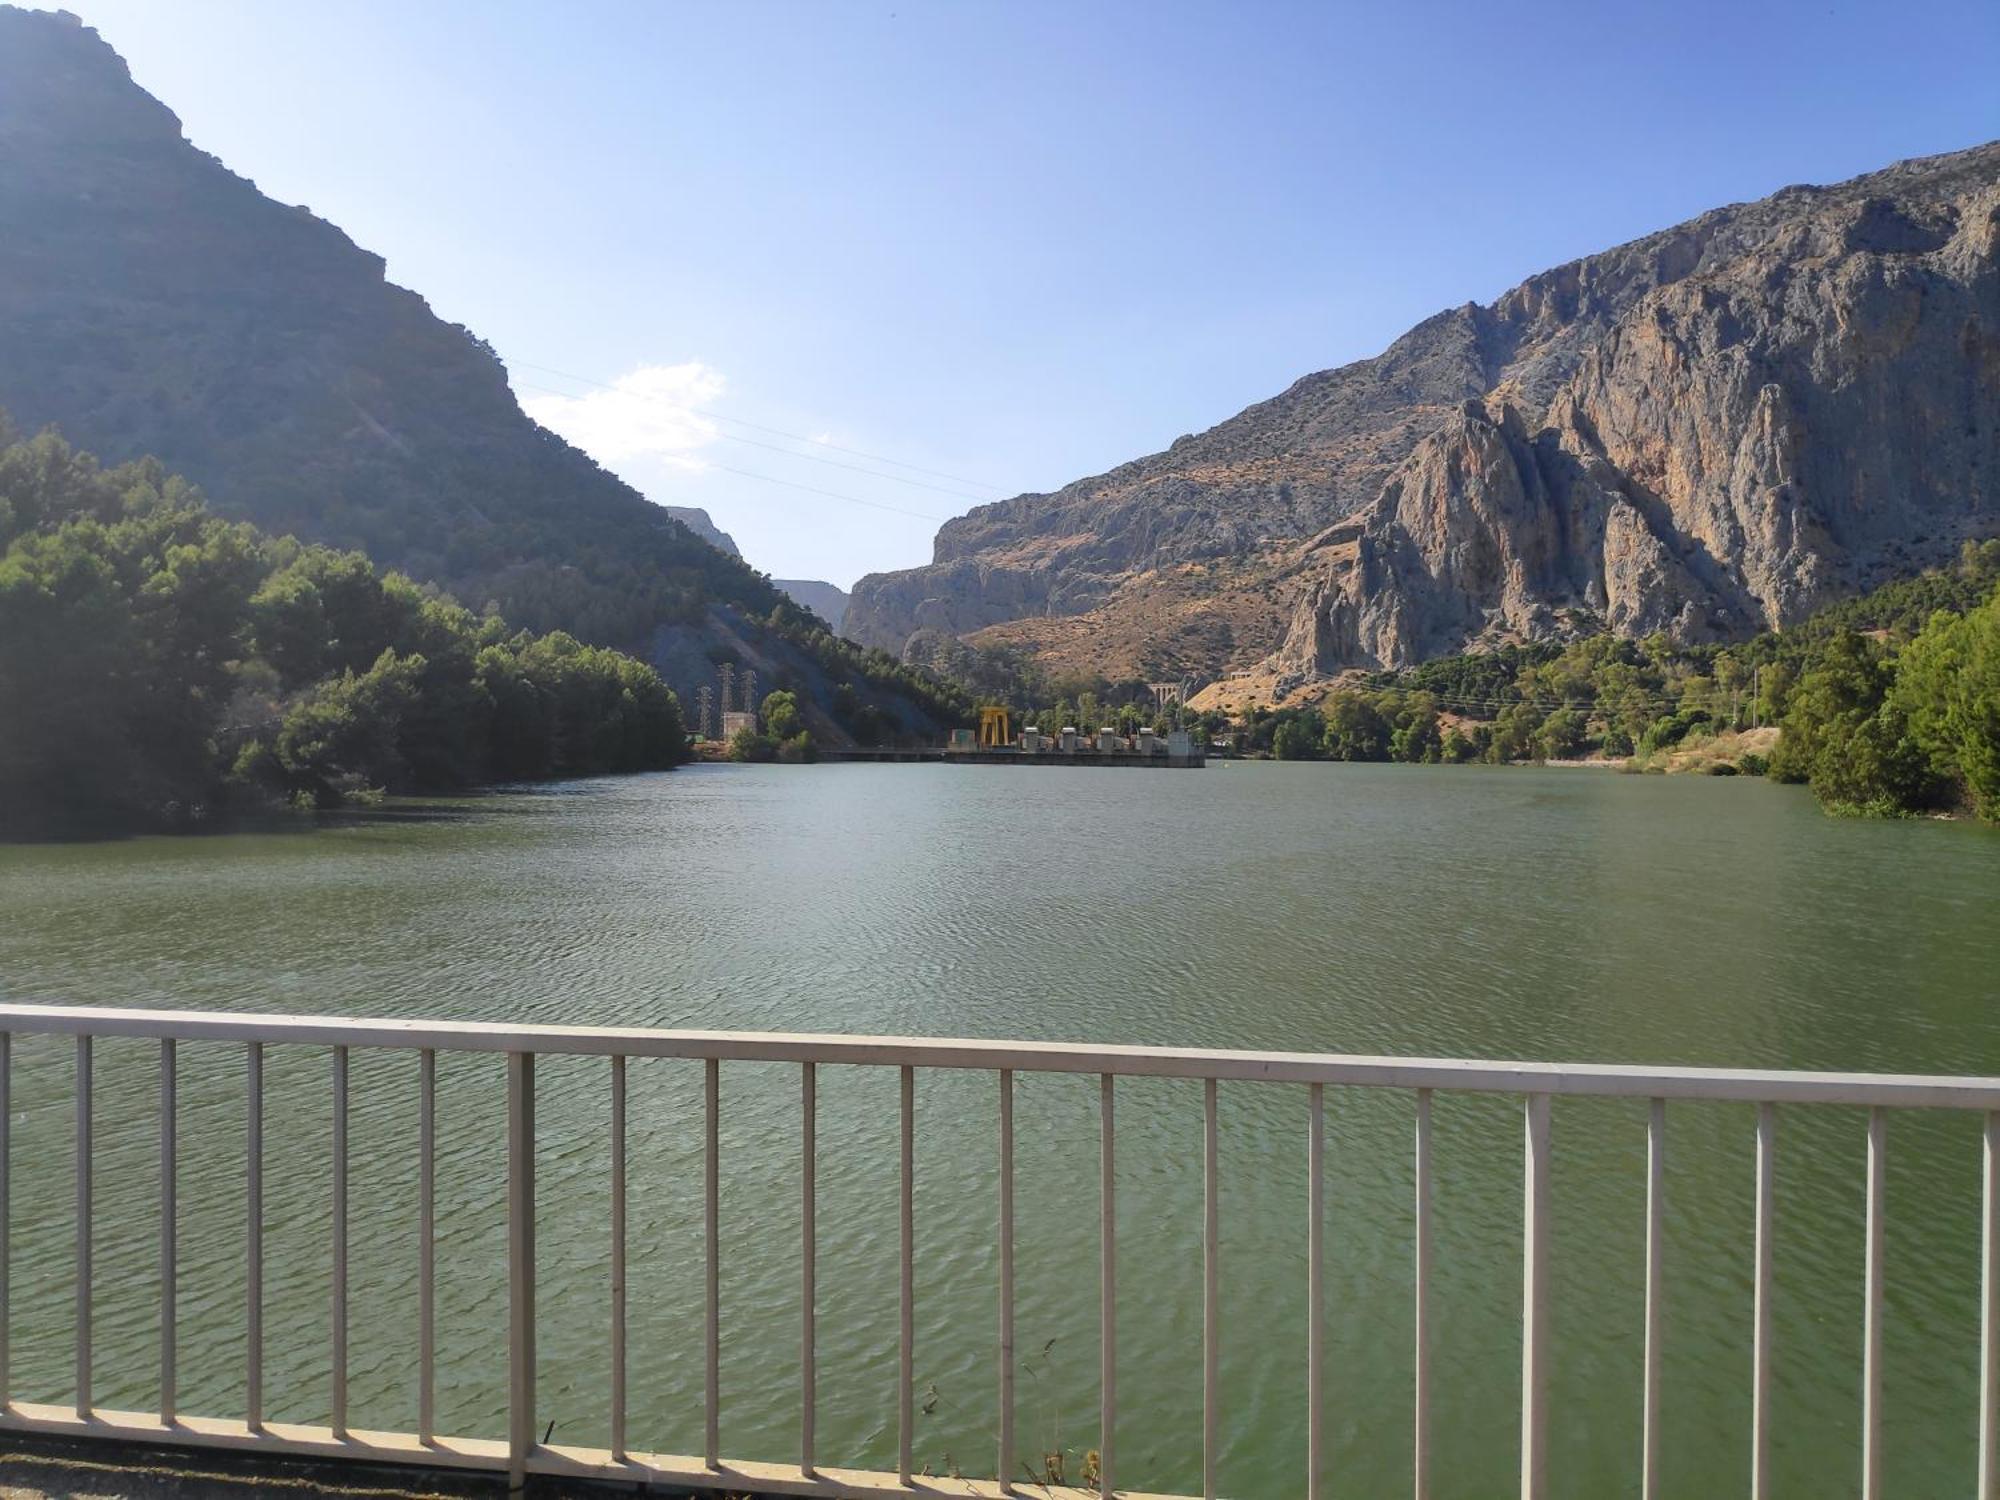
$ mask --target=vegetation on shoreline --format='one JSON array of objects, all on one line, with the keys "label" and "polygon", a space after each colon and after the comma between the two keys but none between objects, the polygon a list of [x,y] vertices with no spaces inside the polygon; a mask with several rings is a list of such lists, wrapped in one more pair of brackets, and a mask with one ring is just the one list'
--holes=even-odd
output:
[{"label": "vegetation on shoreline", "polygon": [[2000,822],[2000,541],[1966,545],[1956,566],[1890,584],[1828,608],[1797,626],[1733,645],[1676,646],[1661,635],[1635,641],[1601,634],[1563,645],[1522,646],[1439,659],[1405,671],[1377,674],[1310,707],[1250,711],[1241,723],[1242,749],[1283,759],[1442,762],[1613,758],[1649,770],[1679,747],[1769,724],[1784,729],[1768,765],[1754,752],[1706,768],[1760,774],[1808,784],[1831,811],[1882,814],[1964,810]]},{"label": "vegetation on shoreline", "polygon": [[391,792],[441,792],[489,781],[667,768],[686,757],[686,738],[676,698],[645,663],[560,633],[517,633],[493,612],[478,617],[445,595],[374,567],[365,556],[277,537],[214,516],[193,487],[150,459],[106,469],[50,432],[22,442],[0,427],[0,832],[194,826],[229,811],[338,805]]},{"label": "vegetation on shoreline", "polygon": [[[2000,540],[1965,545],[1955,565],[1894,582],[1831,606],[1798,625],[1731,645],[1679,646],[1660,634],[1636,641],[1603,633],[1562,644],[1516,645],[1354,679],[1314,705],[1187,715],[1191,727],[1211,735],[1234,734],[1241,753],[1280,759],[1433,763],[1606,760],[1633,770],[1697,769],[1709,774],[1763,774],[1809,785],[1830,811],[1877,814],[1965,811],[2000,822]],[[1144,683],[1052,677],[1017,655],[980,649],[941,636],[923,641],[923,659],[983,701],[1006,701],[1046,729],[1072,723],[1087,733],[1104,724],[1125,731],[1173,718],[1155,708]]]}]

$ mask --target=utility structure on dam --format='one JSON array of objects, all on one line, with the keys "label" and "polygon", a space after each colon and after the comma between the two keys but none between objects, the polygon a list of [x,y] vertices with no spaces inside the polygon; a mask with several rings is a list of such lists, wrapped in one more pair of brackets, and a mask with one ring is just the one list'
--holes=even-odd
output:
[{"label": "utility structure on dam", "polygon": [[1005,732],[1006,710],[991,710],[999,719],[983,719],[980,731],[959,728],[946,746],[931,748],[830,749],[819,752],[822,762],[944,763],[965,765],[1086,766],[1105,768],[1201,768],[1206,762],[1205,747],[1193,732],[1178,729],[1162,735],[1145,728],[1128,735],[1107,727],[1090,736],[1069,725],[1052,736],[1033,726],[1000,743],[993,731]]}]

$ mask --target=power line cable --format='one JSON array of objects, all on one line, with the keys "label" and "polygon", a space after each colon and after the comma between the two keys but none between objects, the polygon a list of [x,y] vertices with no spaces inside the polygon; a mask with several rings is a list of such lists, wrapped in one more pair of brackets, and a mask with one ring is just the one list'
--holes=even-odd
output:
[{"label": "power line cable", "polygon": [[719,471],[762,482],[800,490],[855,504],[941,524],[950,519],[887,504],[753,472],[718,463],[711,466]]}]

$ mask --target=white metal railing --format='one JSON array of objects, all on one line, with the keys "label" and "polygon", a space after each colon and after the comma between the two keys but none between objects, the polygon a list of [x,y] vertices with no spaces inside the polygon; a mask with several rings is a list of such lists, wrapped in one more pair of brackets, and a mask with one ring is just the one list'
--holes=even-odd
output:
[{"label": "white metal railing", "polygon": [[[1133,1493],[1116,1488],[1115,1079],[1130,1076],[1203,1081],[1203,1493],[1215,1497],[1219,1407],[1217,1084],[1225,1080],[1306,1086],[1308,1106],[1308,1418],[1301,1489],[1313,1500],[1323,1493],[1325,1089],[1329,1086],[1399,1089],[1415,1093],[1414,1494],[1430,1492],[1431,1095],[1435,1089],[1518,1095],[1524,1100],[1523,1321],[1519,1457],[1522,1500],[1546,1495],[1550,1102],[1557,1095],[1648,1099],[1641,1449],[1637,1466],[1644,1500],[1658,1493],[1661,1266],[1667,1102],[1677,1100],[1741,1101],[1757,1105],[1750,1493],[1769,1497],[1773,1174],[1778,1104],[1841,1105],[1868,1109],[1860,1494],[1880,1500],[1882,1242],[1887,1110],[1915,1107],[1984,1111],[1977,1495],[2000,1498],[2000,1078],[1571,1065],[982,1041],[317,1018],[0,1004],[0,1428],[505,1471],[517,1486],[530,1472],[808,1496],[1088,1494],[1011,1480],[1015,1434],[1013,1093],[1017,1071],[1097,1075],[1100,1113],[1101,1496]],[[984,1070],[999,1081],[997,1480],[940,1479],[913,1471],[914,1069]],[[816,1071],[824,1063],[900,1070],[900,1255],[898,1467],[894,1473],[820,1467],[815,1449]],[[719,1068],[736,1060],[798,1065],[803,1105],[800,1450],[797,1464],[724,1459],[720,1443]],[[626,1059],[698,1059],[704,1064],[705,1448],[700,1456],[630,1451],[626,1441]],[[601,1450],[536,1439],[535,1058],[592,1054],[610,1059],[610,1447]],[[508,1423],[504,1441],[435,1432],[435,1059],[438,1051],[504,1053],[507,1073]],[[415,1432],[359,1430],[348,1425],[347,1098],[350,1048],[412,1048],[419,1054],[419,1399]],[[181,1414],[176,1400],[177,1041],[243,1043],[246,1057],[246,1410],[236,1420]],[[331,1424],[323,1428],[264,1418],[263,1253],[264,1048],[280,1044],[330,1047],[333,1061]],[[160,1042],[160,1394],[154,1413],[106,1410],[92,1403],[92,1041],[103,1036]],[[12,1147],[12,1035],[75,1037],[76,1403],[71,1408],[13,1400],[8,1371]]]}]

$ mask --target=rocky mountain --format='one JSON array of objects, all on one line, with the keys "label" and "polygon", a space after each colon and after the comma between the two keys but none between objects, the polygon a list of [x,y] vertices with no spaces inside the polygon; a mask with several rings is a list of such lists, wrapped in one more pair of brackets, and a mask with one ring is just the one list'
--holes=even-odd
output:
[{"label": "rocky mountain", "polygon": [[1026,651],[1052,665],[1115,676],[1202,673],[1270,697],[1348,668],[1399,666],[1470,646],[1610,629],[1699,642],[1792,622],[1828,600],[1948,557],[1962,538],[2000,532],[2000,143],[1899,165],[1834,187],[1792,187],[1536,276],[1488,306],[1468,305],[1433,316],[1375,358],[1317,374],[1208,431],[1103,475],[976,509],[940,530],[931,566],[861,579],[846,621],[851,637],[892,650],[926,629]]},{"label": "rocky mountain", "polygon": [[731,535],[717,528],[705,508],[663,505],[660,509],[706,543],[730,557],[740,558],[742,554]]},{"label": "rocky mountain", "polygon": [[842,633],[846,613],[850,600],[849,593],[825,581],[773,579],[774,585],[794,601],[827,622],[836,634]]},{"label": "rocky mountain", "polygon": [[755,652],[761,679],[841,687],[912,733],[936,728],[924,688],[904,672],[878,673],[845,649],[816,647],[805,630],[777,632],[767,623],[784,598],[768,579],[711,545],[521,411],[496,353],[467,329],[441,321],[418,294],[387,282],[384,261],[305,208],[281,205],[187,141],[173,112],[134,83],[122,58],[72,16],[0,6],[0,407],[27,431],[49,424],[110,462],[151,454],[199,484],[217,510],[277,531],[367,552],[378,562],[446,586],[475,609],[494,602],[512,623],[539,631],[558,629],[651,657],[685,698],[726,655]]},{"label": "rocky mountain", "polygon": [[[836,633],[840,633],[849,598],[847,592],[825,581],[773,579],[772,584],[795,603],[817,615]],[[732,536],[717,527],[705,509],[692,507],[662,506],[666,512],[700,538],[731,557],[741,557],[741,552]]]}]

